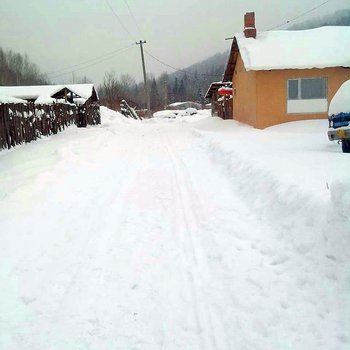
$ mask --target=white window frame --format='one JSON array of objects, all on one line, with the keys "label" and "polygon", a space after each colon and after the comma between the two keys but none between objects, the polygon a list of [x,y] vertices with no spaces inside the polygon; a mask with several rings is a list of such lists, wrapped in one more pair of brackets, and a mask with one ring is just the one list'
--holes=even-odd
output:
[{"label": "white window frame", "polygon": [[[303,78],[293,78],[287,79],[287,114],[307,114],[324,113],[328,111],[328,102],[327,98],[328,92],[328,77],[305,77]],[[320,98],[302,99],[301,96],[301,81],[304,79],[324,79],[326,83],[326,95],[324,98]],[[298,81],[298,99],[289,99],[289,80],[294,80]]]}]

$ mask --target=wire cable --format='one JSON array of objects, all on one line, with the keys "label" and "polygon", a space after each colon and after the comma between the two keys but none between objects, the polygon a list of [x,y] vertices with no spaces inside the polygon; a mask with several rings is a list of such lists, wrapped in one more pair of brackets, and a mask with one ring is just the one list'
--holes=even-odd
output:
[{"label": "wire cable", "polygon": [[[131,49],[134,45],[134,44],[117,52],[111,56],[100,60],[94,63],[86,65],[77,69],[73,70],[74,72],[82,70],[90,67],[101,63],[113,58],[119,54],[123,53]],[[51,77],[51,79],[55,79],[56,78],[64,75],[71,74],[72,71],[71,70],[67,70],[69,71]]]},{"label": "wire cable", "polygon": [[[194,73],[189,72],[184,69],[177,68],[159,59],[153,55],[145,49],[144,48],[145,53],[149,56],[163,65],[168,67],[176,71],[179,71],[188,74],[194,75]],[[222,79],[222,74],[204,74],[198,73],[198,76],[215,77],[221,77]]]},{"label": "wire cable", "polygon": [[136,44],[132,44],[132,45],[115,50],[100,56],[95,57],[86,61],[81,62],[74,65],[70,66],[46,73],[44,74],[46,75],[50,75],[62,72],[63,71],[70,70],[71,72],[72,68],[74,68],[79,66],[84,65],[97,60],[106,58],[108,56],[114,55],[119,52],[131,47],[135,45]]},{"label": "wire cable", "polygon": [[326,1],[315,7],[314,7],[307,11],[287,21],[283,23],[266,30],[267,31],[273,30],[279,28],[296,20],[314,11],[328,3],[334,0],[328,0]]},{"label": "wire cable", "polygon": [[141,30],[137,21],[127,1],[128,0],[124,0],[124,2],[126,6],[128,9],[129,13],[133,20],[140,35],[142,36]]},{"label": "wire cable", "polygon": [[117,13],[116,13],[111,5],[108,0],[105,0],[106,3],[115,17],[116,17],[120,25],[129,36],[132,40],[133,38],[133,37],[128,29],[123,23]]}]

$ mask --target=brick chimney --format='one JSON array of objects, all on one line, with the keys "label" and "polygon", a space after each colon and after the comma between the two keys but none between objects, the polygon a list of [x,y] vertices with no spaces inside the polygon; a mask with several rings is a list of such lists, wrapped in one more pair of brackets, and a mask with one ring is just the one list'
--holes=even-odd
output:
[{"label": "brick chimney", "polygon": [[255,18],[255,13],[253,12],[247,12],[244,17],[244,33],[246,38],[256,38]]}]

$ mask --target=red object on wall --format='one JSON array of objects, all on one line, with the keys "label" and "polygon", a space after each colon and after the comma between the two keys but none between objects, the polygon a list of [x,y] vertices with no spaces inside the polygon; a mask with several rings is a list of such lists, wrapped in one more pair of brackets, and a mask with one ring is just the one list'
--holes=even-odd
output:
[{"label": "red object on wall", "polygon": [[221,96],[232,96],[233,94],[233,90],[232,88],[224,87],[220,87],[222,88],[218,89],[218,94]]}]

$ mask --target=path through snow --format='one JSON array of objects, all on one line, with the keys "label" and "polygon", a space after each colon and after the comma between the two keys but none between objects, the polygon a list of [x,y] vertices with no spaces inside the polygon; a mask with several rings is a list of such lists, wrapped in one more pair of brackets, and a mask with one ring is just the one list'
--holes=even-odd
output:
[{"label": "path through snow", "polygon": [[100,127],[85,129],[71,129],[42,142],[33,143],[0,155],[0,179],[4,185],[0,191],[0,349],[66,350],[93,349],[105,350],[118,349],[340,349],[347,341],[340,329],[333,329],[330,336],[325,330],[340,323],[314,300],[315,286],[297,279],[298,257],[286,255],[287,248],[275,230],[252,213],[221,171],[212,162],[199,138],[194,135],[190,124],[177,121],[150,121],[121,124],[111,120]]}]

